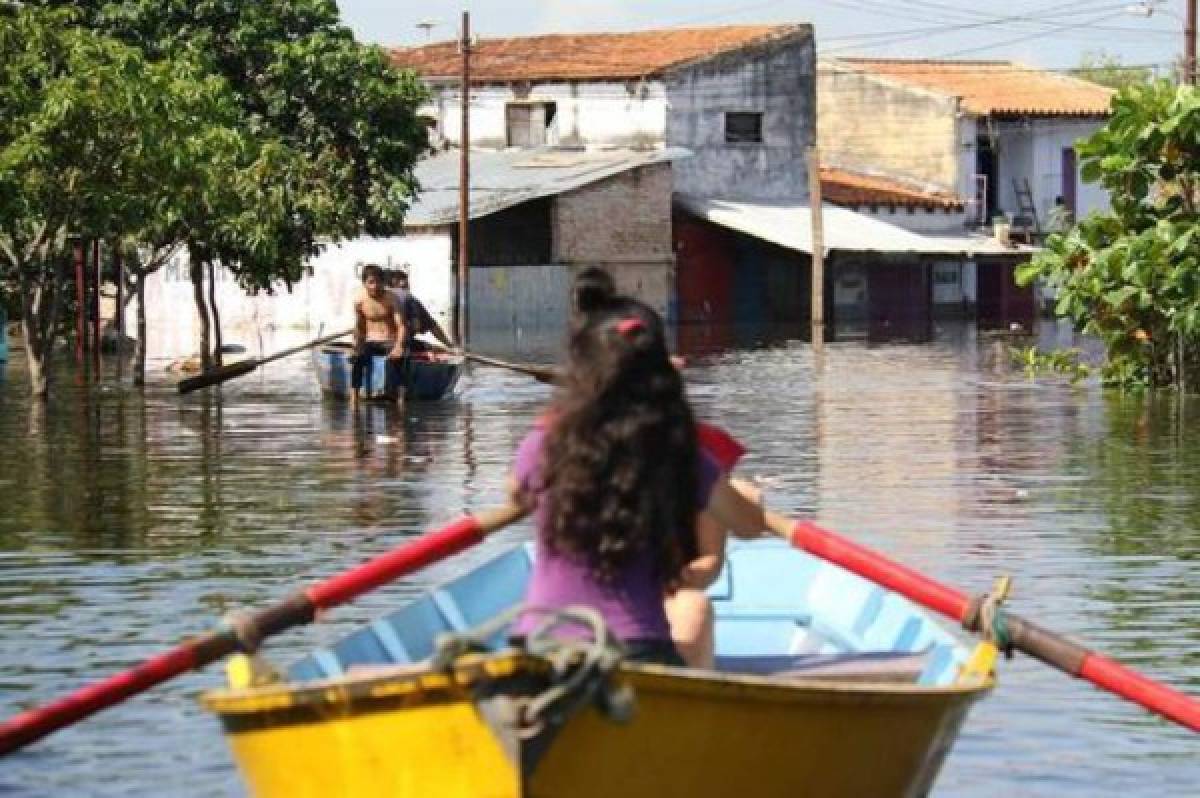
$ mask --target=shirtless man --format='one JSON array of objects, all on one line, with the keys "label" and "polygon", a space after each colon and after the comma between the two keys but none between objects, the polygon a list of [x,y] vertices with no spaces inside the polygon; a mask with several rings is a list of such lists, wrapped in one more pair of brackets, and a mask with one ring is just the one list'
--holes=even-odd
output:
[{"label": "shirtless man", "polygon": [[[354,335],[354,342],[356,355],[352,372],[353,400],[358,401],[364,373],[373,355],[385,355],[390,359],[402,360],[407,354],[406,345],[408,338],[404,316],[393,293],[386,288],[383,270],[376,263],[363,266],[362,277],[365,292],[354,304],[356,320]],[[394,374],[397,370],[389,367],[385,383],[385,391],[402,399],[402,394],[397,391]]]}]

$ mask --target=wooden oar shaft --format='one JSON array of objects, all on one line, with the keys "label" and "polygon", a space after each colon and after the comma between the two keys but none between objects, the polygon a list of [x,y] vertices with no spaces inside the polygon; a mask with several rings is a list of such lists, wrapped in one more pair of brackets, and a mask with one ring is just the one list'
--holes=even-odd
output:
[{"label": "wooden oar shaft", "polygon": [[230,618],[222,627],[151,658],[133,668],[87,686],[49,704],[20,713],[0,725],[0,756],[11,753],[56,731],[188,671],[198,669],[239,650],[253,651],[262,640],[298,625],[311,622],[317,612],[348,602],[367,591],[459,552],[483,540],[490,533],[522,518],[528,510],[511,505],[496,510],[464,517],[341,574],[328,578],[271,606]]},{"label": "wooden oar shaft", "polygon": [[[1192,730],[1200,733],[1200,701],[1163,684],[1159,683],[1015,614],[1004,612],[1003,619],[1008,638],[1013,647],[1069,674],[1086,680]],[[961,623],[970,631],[980,632],[978,607],[968,595],[895,562],[875,551],[808,522],[797,522],[768,511],[766,518],[768,527],[796,547],[842,567]]]},{"label": "wooden oar shaft", "polygon": [[202,388],[221,383],[248,374],[262,365],[297,353],[304,350],[327,343],[352,333],[353,329],[316,339],[260,359],[252,359],[234,363],[214,369],[183,379],[177,384],[177,389],[180,394],[186,394]]},{"label": "wooden oar shaft", "polygon": [[558,381],[560,377],[558,370],[552,367],[543,367],[526,364],[518,364],[468,352],[462,354],[466,359],[486,365],[510,370],[530,376],[544,383],[552,384]]},{"label": "wooden oar shaft", "polygon": [[338,339],[352,334],[354,329],[348,329],[341,332],[327,336],[322,337],[311,341],[256,360],[256,365],[262,365],[292,355],[310,348],[334,341]]}]

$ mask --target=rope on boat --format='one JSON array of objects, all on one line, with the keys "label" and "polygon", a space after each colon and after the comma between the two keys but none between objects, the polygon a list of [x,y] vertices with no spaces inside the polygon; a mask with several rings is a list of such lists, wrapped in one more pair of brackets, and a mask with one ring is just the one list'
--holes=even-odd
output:
[{"label": "rope on boat", "polygon": [[1007,617],[1002,608],[1003,603],[1010,595],[1012,582],[1011,577],[1005,575],[997,578],[992,591],[972,599],[962,620],[963,627],[969,631],[978,633],[987,641],[1004,653],[1006,659],[1013,659],[1014,641]]},{"label": "rope on boat", "polygon": [[[439,636],[431,660],[431,667],[448,670],[458,658],[466,654],[493,651],[493,640],[521,615],[532,614],[540,619],[518,642],[520,650],[546,664],[549,670],[549,685],[539,693],[516,699],[511,722],[518,737],[529,738],[541,734],[547,726],[559,726],[576,711],[590,703],[615,722],[627,722],[635,711],[632,689],[614,683],[611,677],[623,659],[624,652],[618,641],[610,635],[600,613],[589,607],[575,606],[564,608],[519,606],[467,632]],[[590,639],[563,636],[565,630],[588,632]]]}]

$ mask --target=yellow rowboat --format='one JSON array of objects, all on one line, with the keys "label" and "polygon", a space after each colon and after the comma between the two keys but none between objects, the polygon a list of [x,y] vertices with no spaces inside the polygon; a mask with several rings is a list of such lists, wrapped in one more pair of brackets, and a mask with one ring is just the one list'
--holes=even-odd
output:
[{"label": "yellow rowboat", "polygon": [[507,648],[498,625],[472,636],[470,630],[495,619],[520,602],[532,559],[528,546],[512,549],[292,666],[285,681],[209,692],[201,701],[220,718],[251,793],[262,798],[314,796],[383,796],[495,798],[526,796],[646,796],[910,796],[928,792],[972,704],[991,689],[995,648],[983,643],[972,654],[908,601],[843,570],[780,544],[764,542],[732,547],[723,576],[710,592],[717,615],[717,668],[713,671],[624,663],[599,653],[601,646],[530,641],[525,650]]}]

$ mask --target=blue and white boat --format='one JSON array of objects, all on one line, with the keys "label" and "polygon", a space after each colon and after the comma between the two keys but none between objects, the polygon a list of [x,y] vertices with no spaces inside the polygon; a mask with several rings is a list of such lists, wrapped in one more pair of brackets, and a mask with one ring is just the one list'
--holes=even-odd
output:
[{"label": "blue and white boat", "polygon": [[[456,355],[433,352],[417,352],[402,361],[374,355],[365,370],[361,390],[362,398],[372,400],[395,400],[398,392],[390,386],[406,386],[406,398],[418,400],[435,400],[445,398],[451,394],[463,369],[463,359]],[[348,343],[339,342],[321,347],[313,352],[313,361],[323,393],[337,398],[349,399],[352,393],[353,347]]]}]

